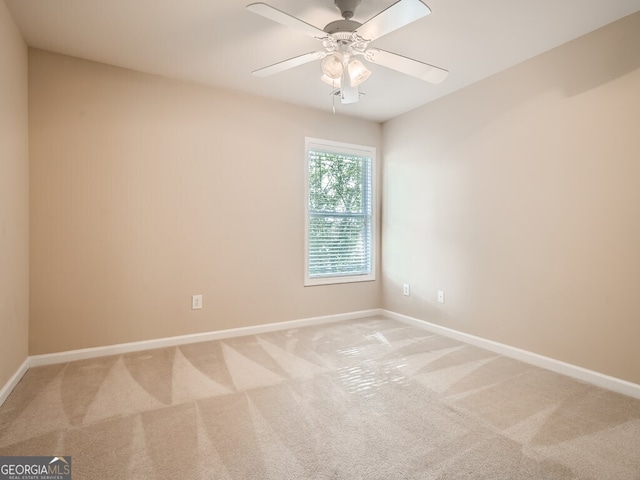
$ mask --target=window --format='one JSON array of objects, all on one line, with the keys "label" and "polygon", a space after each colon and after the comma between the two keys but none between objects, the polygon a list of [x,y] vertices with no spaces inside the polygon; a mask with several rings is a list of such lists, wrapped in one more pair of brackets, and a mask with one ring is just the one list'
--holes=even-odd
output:
[{"label": "window", "polygon": [[374,179],[375,148],[306,138],[306,266],[305,285],[370,281],[375,279],[375,225],[373,185]]}]

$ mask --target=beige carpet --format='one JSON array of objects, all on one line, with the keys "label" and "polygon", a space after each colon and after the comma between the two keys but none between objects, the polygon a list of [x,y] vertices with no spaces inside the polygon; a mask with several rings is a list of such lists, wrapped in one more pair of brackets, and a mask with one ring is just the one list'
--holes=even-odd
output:
[{"label": "beige carpet", "polygon": [[31,369],[0,409],[0,455],[71,455],[74,479],[343,479],[640,479],[640,402],[392,320],[375,318],[94,359]]}]

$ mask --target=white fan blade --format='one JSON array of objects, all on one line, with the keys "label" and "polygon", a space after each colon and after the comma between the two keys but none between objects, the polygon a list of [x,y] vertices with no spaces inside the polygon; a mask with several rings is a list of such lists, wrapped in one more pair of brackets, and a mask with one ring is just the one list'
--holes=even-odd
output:
[{"label": "white fan blade", "polygon": [[310,62],[315,60],[319,60],[325,57],[328,53],[321,51],[314,51],[316,52],[311,52],[285,60],[259,69],[252,72],[253,75],[261,77],[266,77]]},{"label": "white fan blade", "polygon": [[430,8],[420,0],[400,0],[372,18],[359,27],[355,32],[367,41],[373,41],[393,31],[411,23],[431,13]]},{"label": "white fan blade", "polygon": [[297,18],[290,15],[262,2],[249,4],[246,8],[250,11],[257,14],[281,24],[298,30],[314,38],[323,38],[327,36],[327,33],[320,29]]},{"label": "white fan blade", "polygon": [[341,104],[346,104],[355,103],[359,101],[359,90],[357,85],[355,86],[352,85],[349,69],[345,65],[341,79],[340,85],[341,99]]},{"label": "white fan blade", "polygon": [[433,84],[440,84],[448,75],[448,71],[438,67],[390,52],[374,48],[365,51],[365,59],[371,62],[429,82]]}]

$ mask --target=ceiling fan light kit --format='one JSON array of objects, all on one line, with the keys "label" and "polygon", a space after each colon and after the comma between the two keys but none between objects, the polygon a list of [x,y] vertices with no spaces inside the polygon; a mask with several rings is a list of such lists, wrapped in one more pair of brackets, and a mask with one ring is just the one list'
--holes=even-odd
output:
[{"label": "ceiling fan light kit", "polygon": [[358,87],[370,77],[371,71],[356,57],[361,56],[367,61],[420,79],[435,84],[442,82],[448,74],[446,70],[420,61],[375,48],[369,48],[370,42],[411,23],[431,13],[429,7],[420,0],[400,0],[362,24],[351,19],[361,0],[334,0],[343,18],[329,23],[322,30],[301,20],[264,3],[254,3],[247,6],[248,10],[271,20],[296,29],[321,41],[323,50],[307,53],[251,72],[257,76],[268,76],[317,60],[321,60],[322,81],[340,90],[341,103],[345,104],[358,102],[360,95]]},{"label": "ceiling fan light kit", "polygon": [[353,59],[347,63],[340,54],[335,53],[324,58],[321,63],[322,73],[321,80],[333,86],[335,85],[340,86],[340,82],[343,75],[346,63],[351,80],[352,86],[357,86],[365,82],[370,77],[371,73],[362,62],[357,59]]}]

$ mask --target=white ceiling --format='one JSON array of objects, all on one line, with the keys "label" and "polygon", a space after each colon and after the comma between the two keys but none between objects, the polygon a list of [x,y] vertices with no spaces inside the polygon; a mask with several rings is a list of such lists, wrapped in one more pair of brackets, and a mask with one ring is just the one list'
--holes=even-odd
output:
[{"label": "white ceiling", "polygon": [[[332,106],[331,88],[320,81],[319,61],[267,78],[254,77],[250,71],[319,48],[318,41],[247,11],[244,6],[256,0],[5,0],[28,45],[39,48],[167,77],[232,89],[330,111]],[[374,75],[360,88],[366,95],[356,104],[336,106],[336,112],[377,121],[384,121],[463,87],[616,20],[640,10],[640,0],[425,0],[432,10],[432,14],[373,42],[374,46],[445,68],[451,73],[442,84],[436,86],[375,65],[369,66]],[[332,0],[265,0],[271,5],[320,28],[341,17]],[[391,4],[396,0],[362,0],[353,19],[363,22]]]}]

